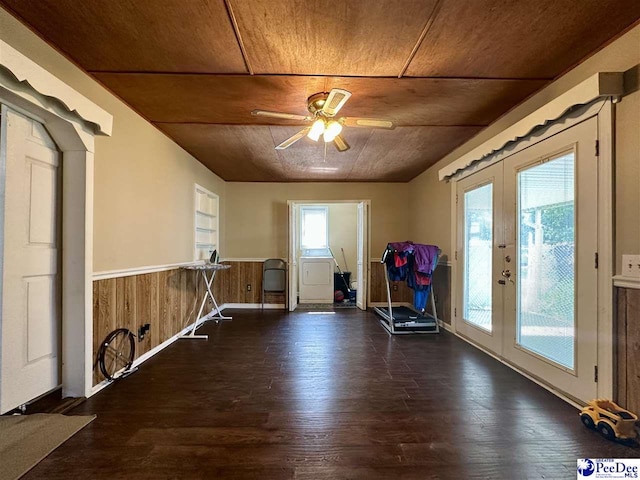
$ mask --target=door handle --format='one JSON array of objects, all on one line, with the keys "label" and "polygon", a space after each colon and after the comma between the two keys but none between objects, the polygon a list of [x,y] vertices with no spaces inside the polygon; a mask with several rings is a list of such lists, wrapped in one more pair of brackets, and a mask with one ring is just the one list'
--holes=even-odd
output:
[{"label": "door handle", "polygon": [[[507,269],[502,271],[501,275],[511,283],[514,284],[516,283],[511,279],[511,273],[509,269]],[[506,284],[505,280],[500,280],[499,283],[504,285],[505,284]]]}]

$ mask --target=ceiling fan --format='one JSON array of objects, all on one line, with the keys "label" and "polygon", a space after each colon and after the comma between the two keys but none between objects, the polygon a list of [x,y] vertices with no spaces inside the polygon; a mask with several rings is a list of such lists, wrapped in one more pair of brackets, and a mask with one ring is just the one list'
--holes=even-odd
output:
[{"label": "ceiling fan", "polygon": [[255,116],[314,122],[310,126],[305,128],[276,146],[275,149],[280,150],[286,149],[305,136],[317,142],[322,135],[325,143],[333,142],[338,151],[343,152],[351,148],[341,134],[343,126],[354,127],[393,129],[395,126],[393,122],[387,119],[352,117],[345,117],[335,118],[335,116],[351,96],[351,92],[343,89],[335,88],[328,92],[320,92],[312,95],[307,99],[310,116],[260,110],[254,110],[250,113]]}]

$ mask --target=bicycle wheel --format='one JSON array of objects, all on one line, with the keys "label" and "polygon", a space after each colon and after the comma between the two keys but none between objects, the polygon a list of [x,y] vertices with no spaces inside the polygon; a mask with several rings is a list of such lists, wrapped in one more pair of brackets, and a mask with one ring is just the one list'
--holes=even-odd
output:
[{"label": "bicycle wheel", "polygon": [[131,366],[133,362],[135,353],[135,342],[134,335],[127,328],[119,328],[110,333],[104,340],[101,345],[99,353],[99,366],[102,373],[107,380],[113,380],[118,372],[123,371],[127,371]]}]

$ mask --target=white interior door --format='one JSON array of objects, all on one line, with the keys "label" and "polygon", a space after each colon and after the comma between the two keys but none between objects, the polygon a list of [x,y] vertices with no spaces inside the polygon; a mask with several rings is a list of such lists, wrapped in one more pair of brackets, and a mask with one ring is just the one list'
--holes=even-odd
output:
[{"label": "white interior door", "polygon": [[288,255],[289,281],[289,311],[294,311],[298,304],[298,236],[297,213],[297,206],[292,202],[288,200],[289,232],[289,251]]},{"label": "white interior door", "polygon": [[597,161],[595,145],[597,137],[597,121],[594,117],[506,159],[504,163],[505,236],[504,269],[511,275],[505,287],[505,316],[510,319],[505,326],[505,358],[579,400],[588,401],[598,396],[594,372],[597,362],[597,269],[596,265],[598,212],[597,205]]},{"label": "white interior door", "polygon": [[60,339],[61,335],[59,253],[59,183],[60,155],[54,143],[42,125],[2,106],[2,135],[1,162],[5,177],[0,183],[4,189],[3,203],[2,262],[2,300],[0,378],[0,414],[10,410],[51,390],[60,384]]},{"label": "white interior door", "polygon": [[368,206],[364,201],[357,204],[357,273],[358,283],[356,293],[356,304],[359,309],[366,310],[367,306],[367,299],[368,255],[368,241],[367,237],[368,231]]},{"label": "white interior door", "polygon": [[594,117],[510,156],[501,162],[457,182],[457,286],[458,296],[456,330],[485,348],[571,397],[585,402],[597,396],[597,386],[594,376],[597,360],[597,249],[597,159],[596,155],[597,121]]}]

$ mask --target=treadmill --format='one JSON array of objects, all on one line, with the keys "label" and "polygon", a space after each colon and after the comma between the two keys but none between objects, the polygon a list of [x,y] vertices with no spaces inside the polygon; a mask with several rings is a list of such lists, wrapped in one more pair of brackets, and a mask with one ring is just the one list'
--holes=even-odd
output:
[{"label": "treadmill", "polygon": [[389,250],[387,249],[383,255],[381,262],[384,266],[387,296],[387,307],[374,307],[374,311],[380,318],[380,323],[391,335],[402,334],[423,334],[438,333],[440,331],[432,285],[430,285],[429,292],[429,297],[431,306],[432,314],[425,312],[420,312],[412,307],[402,306],[392,306],[390,284],[387,270],[385,262]]}]

